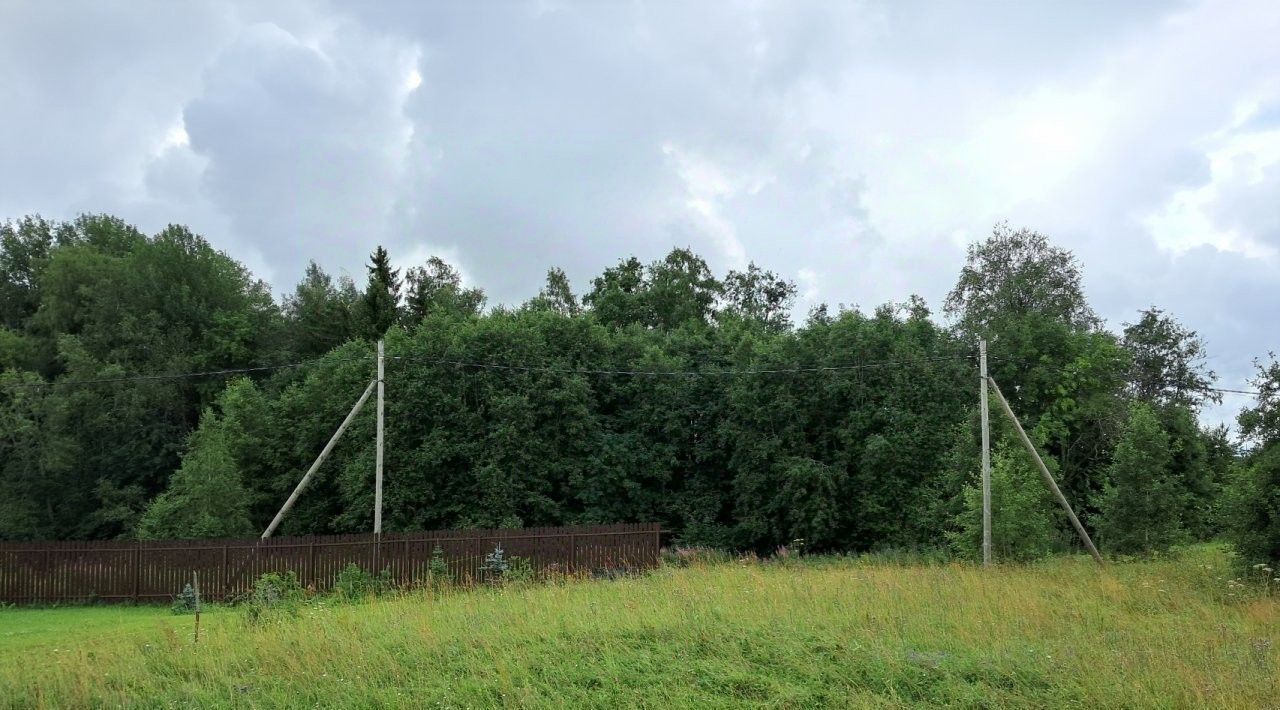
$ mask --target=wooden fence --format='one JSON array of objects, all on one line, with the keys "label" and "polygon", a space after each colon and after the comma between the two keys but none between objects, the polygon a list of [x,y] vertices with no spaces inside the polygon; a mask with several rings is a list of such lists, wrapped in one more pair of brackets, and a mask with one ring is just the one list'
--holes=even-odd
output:
[{"label": "wooden fence", "polygon": [[171,599],[198,571],[202,597],[226,600],[248,592],[259,574],[294,571],[303,585],[322,590],[331,586],[340,570],[353,562],[368,571],[386,570],[397,585],[406,585],[425,576],[434,550],[438,545],[454,579],[464,584],[483,579],[483,559],[500,544],[506,557],[517,556],[530,560],[535,570],[592,573],[642,569],[658,564],[660,528],[659,524],[623,524],[615,525],[541,528],[449,530],[375,535],[369,534],[259,539],[154,541],[0,542],[0,602],[109,601],[159,601]]}]

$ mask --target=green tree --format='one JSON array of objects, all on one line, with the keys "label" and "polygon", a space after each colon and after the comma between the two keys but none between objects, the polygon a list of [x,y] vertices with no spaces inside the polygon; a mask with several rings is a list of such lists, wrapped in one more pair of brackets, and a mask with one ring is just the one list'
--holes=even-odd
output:
[{"label": "green tree", "polygon": [[1257,372],[1250,382],[1259,393],[1255,406],[1243,409],[1238,418],[1242,435],[1251,450],[1234,475],[1230,489],[1230,537],[1243,564],[1271,563],[1273,567],[1280,566],[1280,362],[1273,353],[1269,360],[1256,362]]},{"label": "green tree", "polygon": [[285,298],[283,308],[292,352],[307,357],[316,357],[357,336],[356,311],[359,295],[352,281],[345,277],[337,283],[312,260],[307,267],[303,280],[297,284],[293,293]]},{"label": "green tree", "polygon": [[231,537],[251,535],[255,530],[249,518],[249,496],[242,483],[218,420],[210,413],[205,414],[201,427],[192,436],[181,466],[173,476],[167,489],[151,502],[142,516],[137,531],[138,537],[145,539]]},{"label": "green tree", "polygon": [[796,288],[794,283],[784,279],[773,272],[762,269],[752,262],[745,271],[730,271],[724,280],[723,287],[725,304],[722,314],[762,323],[771,328],[784,329],[791,327],[790,310],[795,301]]},{"label": "green tree", "polygon": [[[1046,556],[1062,547],[1058,507],[1022,446],[1009,435],[1005,435],[993,449],[991,470],[992,554],[996,561],[1028,561]],[[964,488],[962,494],[963,507],[949,537],[956,551],[973,559],[982,559],[982,492],[975,465],[969,482]],[[1045,462],[1053,472],[1057,463],[1048,457]]]},{"label": "green tree", "polygon": [[714,314],[717,301],[723,290],[721,283],[716,279],[703,259],[688,249],[674,249],[663,259],[650,265],[647,270],[647,290],[648,312],[652,318],[651,325],[662,328],[673,328],[689,321],[708,324]]},{"label": "green tree", "polygon": [[39,286],[41,273],[55,242],[56,225],[38,216],[31,216],[15,221],[0,223],[0,326],[17,330],[21,330],[40,305]]},{"label": "green tree", "polygon": [[[1070,501],[1091,501],[1101,489],[1105,470],[1125,412],[1123,393],[1128,367],[1125,354],[1114,334],[1103,331],[1083,292],[1081,267],[1071,252],[1052,245],[1044,235],[1025,229],[1015,231],[998,224],[990,238],[970,247],[965,267],[946,301],[946,311],[955,321],[960,336],[971,343],[986,338],[991,356],[990,373],[1026,427],[1041,431],[1043,447],[1061,466],[1060,484]],[[1090,511],[1082,510],[1087,525]]]},{"label": "green tree", "polygon": [[360,303],[360,310],[364,336],[371,341],[381,339],[388,329],[400,321],[401,282],[398,269],[392,269],[387,249],[379,245],[371,255],[368,267],[368,281]]},{"label": "green tree", "polygon": [[668,253],[663,259],[644,266],[634,257],[624,260],[593,280],[592,289],[583,299],[602,323],[614,326],[634,324],[657,328],[673,329],[689,322],[709,324],[715,314],[717,302],[723,292],[723,286],[714,276],[703,259],[688,249],[677,248]]},{"label": "green tree", "polygon": [[651,321],[644,295],[647,287],[643,265],[637,258],[631,257],[608,269],[592,281],[592,288],[583,298],[584,304],[591,309],[599,321],[607,325],[618,327],[634,324],[646,324]]},{"label": "green tree", "polygon": [[549,310],[564,316],[576,316],[581,312],[582,307],[578,299],[573,293],[569,280],[564,271],[559,268],[553,268],[548,271],[545,283],[537,296],[532,299],[526,304],[527,308],[542,310]]},{"label": "green tree", "polygon": [[1129,387],[1132,395],[1141,400],[1167,406],[1182,406],[1195,410],[1206,401],[1220,402],[1222,396],[1211,391],[1216,375],[1205,365],[1206,353],[1203,341],[1196,332],[1183,326],[1160,309],[1153,306],[1141,312],[1141,317],[1137,322],[1125,324],[1122,345],[1130,357]]},{"label": "green tree", "polygon": [[1096,524],[1101,544],[1109,551],[1123,553],[1141,553],[1165,550],[1183,538],[1182,517],[1185,505],[1176,482],[1170,471],[1172,461],[1168,437],[1151,405],[1138,403],[1133,405],[1107,474],[1106,483],[1097,503],[1098,517]]},{"label": "green tree", "polygon": [[459,272],[439,257],[431,256],[425,266],[411,268],[407,275],[409,293],[406,303],[406,316],[411,325],[417,324],[431,313],[438,311],[460,316],[472,316],[480,314],[486,299],[482,289],[464,287]]},{"label": "green tree", "polygon": [[998,224],[989,240],[969,246],[966,263],[955,286],[947,297],[946,313],[959,317],[960,327],[964,332],[995,341],[1000,333],[1002,319],[1039,315],[1068,324],[1078,329],[1088,329],[1098,325],[1098,319],[1084,298],[1080,265],[1070,251],[1053,246],[1045,235],[1026,229],[1012,230],[1005,224]]}]

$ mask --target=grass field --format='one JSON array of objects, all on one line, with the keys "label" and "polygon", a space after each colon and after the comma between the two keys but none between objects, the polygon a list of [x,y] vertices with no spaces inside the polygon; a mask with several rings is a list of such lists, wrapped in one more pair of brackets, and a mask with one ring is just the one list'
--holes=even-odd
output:
[{"label": "grass field", "polygon": [[349,604],[321,603],[275,613],[252,625],[239,609],[220,609],[203,616],[201,642],[191,645],[191,617],[173,617],[163,608],[11,609],[0,611],[0,706],[15,707],[317,707],[887,707],[943,704],[992,707],[1280,707],[1280,598],[1229,586],[1225,556],[1216,548],[1196,548],[1170,560],[1112,564],[1100,571],[1086,559],[1059,559],[1027,567],[909,566],[864,559],[826,559],[793,564],[727,563],[663,569],[644,577],[432,595],[413,593]]}]

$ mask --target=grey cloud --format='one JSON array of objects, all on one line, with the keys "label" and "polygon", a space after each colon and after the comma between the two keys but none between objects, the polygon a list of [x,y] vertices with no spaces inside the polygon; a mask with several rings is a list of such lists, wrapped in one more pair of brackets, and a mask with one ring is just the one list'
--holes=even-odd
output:
[{"label": "grey cloud", "polygon": [[[1162,248],[1142,222],[1180,192],[1209,184],[1213,136],[1270,128],[1278,105],[1274,7],[1170,2],[1041,4],[996,2],[726,3],[631,2],[335,3],[311,0],[267,4],[210,0],[203,4],[5,5],[0,11],[0,73],[9,107],[0,117],[0,150],[11,170],[0,177],[0,209],[9,217],[35,208],[58,217],[80,210],[114,210],[150,229],[186,221],[287,291],[308,257],[356,274],[375,243],[385,243],[400,260],[445,253],[497,302],[518,302],[535,293],[547,267],[562,266],[579,285],[622,256],[655,259],[673,246],[692,246],[722,271],[748,259],[798,280],[815,300],[872,305],[918,292],[937,308],[961,265],[964,240],[983,237],[997,219],[1037,228],[1081,255],[1093,304],[1115,324],[1155,302],[1206,334],[1226,383],[1246,376],[1249,356],[1275,348],[1276,264],[1204,248],[1181,254]],[[1280,244],[1274,165],[1260,182],[1224,183],[1210,211],[1213,223]],[[180,117],[191,142],[163,143]],[[1263,106],[1246,125],[1234,125],[1241,104]],[[1054,150],[1054,139],[1082,131],[1085,139]],[[411,92],[404,81],[415,66],[423,82]]]},{"label": "grey cloud", "polygon": [[212,2],[172,3],[28,3],[0,4],[0,81],[6,106],[0,119],[0,151],[8,176],[0,185],[0,213],[8,217],[36,209],[58,217],[77,206],[102,210],[102,193],[118,193],[134,187],[163,136],[179,117],[181,102],[194,94],[202,62],[232,29],[229,10]]},{"label": "grey cloud", "polygon": [[205,71],[203,93],[185,106],[183,115],[193,151],[209,160],[202,179],[209,196],[228,216],[237,238],[261,248],[266,260],[288,277],[300,272],[308,256],[332,257],[345,251],[363,254],[388,237],[388,222],[402,168],[411,127],[401,113],[405,79],[413,57],[412,46],[368,36],[355,27],[341,25],[317,47],[270,23],[252,24],[214,58]]}]

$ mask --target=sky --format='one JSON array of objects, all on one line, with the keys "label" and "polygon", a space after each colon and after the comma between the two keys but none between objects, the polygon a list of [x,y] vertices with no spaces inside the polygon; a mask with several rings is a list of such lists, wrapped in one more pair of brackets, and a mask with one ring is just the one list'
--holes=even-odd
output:
[{"label": "sky", "polygon": [[[1280,5],[1273,0],[1124,2],[708,1],[325,2],[320,0],[53,3],[0,0],[0,218],[112,212],[152,233],[173,222],[188,225],[285,293],[301,278],[307,260],[362,281],[366,254],[383,243],[402,267],[442,255],[496,303],[520,303],[536,293],[549,267],[562,267],[581,292],[600,271],[631,254],[652,261],[678,245],[692,247],[719,273],[754,262],[796,282],[800,314],[816,303],[872,306],[921,294],[937,312],[963,264],[966,245],[985,237],[998,222],[1038,230],[1079,256],[1090,302],[1114,329],[1156,304],[1204,336],[1222,387],[1244,387],[1254,359],[1280,347]],[[1247,400],[1229,396],[1208,418],[1229,420]]]}]

